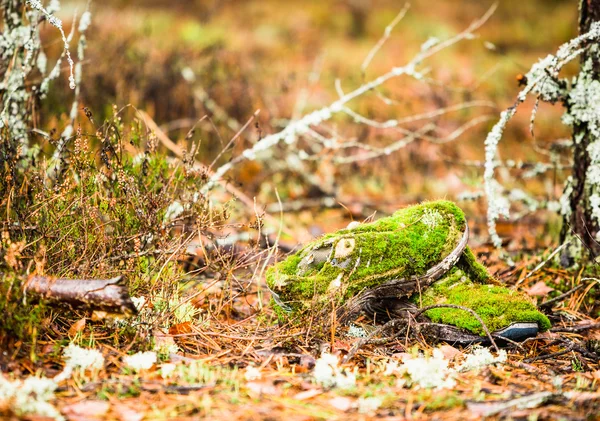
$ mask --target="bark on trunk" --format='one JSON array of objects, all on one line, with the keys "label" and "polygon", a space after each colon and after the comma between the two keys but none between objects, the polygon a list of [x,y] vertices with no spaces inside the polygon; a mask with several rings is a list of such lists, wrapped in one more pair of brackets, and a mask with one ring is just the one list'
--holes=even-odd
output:
[{"label": "bark on trunk", "polygon": [[[563,226],[561,236],[562,243],[569,242],[569,246],[565,248],[561,256],[561,263],[566,266],[592,259],[600,255],[600,123],[597,96],[600,92],[600,49],[598,45],[593,45],[582,56],[580,73],[571,88],[571,92],[565,100],[566,114],[565,114],[573,129],[573,154],[574,162],[573,171],[563,196]],[[600,21],[600,0],[580,0],[579,33],[588,33],[593,22]]]}]

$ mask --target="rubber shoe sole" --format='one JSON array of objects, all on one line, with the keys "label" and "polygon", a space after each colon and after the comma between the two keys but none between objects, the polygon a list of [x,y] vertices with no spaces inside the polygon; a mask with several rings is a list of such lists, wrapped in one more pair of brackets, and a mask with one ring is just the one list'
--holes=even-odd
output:
[{"label": "rubber shoe sole", "polygon": [[[475,344],[490,345],[490,339],[486,336],[480,336],[450,325],[432,323],[425,326],[423,330],[426,336],[432,339],[458,345],[465,346]],[[506,345],[511,342],[521,342],[527,339],[537,336],[539,329],[538,323],[518,322],[496,331],[490,333],[498,345]]]}]

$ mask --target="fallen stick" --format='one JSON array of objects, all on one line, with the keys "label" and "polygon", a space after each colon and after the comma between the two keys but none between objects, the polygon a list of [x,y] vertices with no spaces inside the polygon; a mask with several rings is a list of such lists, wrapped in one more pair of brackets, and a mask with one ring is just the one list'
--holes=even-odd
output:
[{"label": "fallen stick", "polygon": [[31,294],[36,298],[52,304],[65,304],[75,309],[98,311],[128,315],[138,313],[123,282],[121,276],[105,280],[87,280],[65,279],[43,276],[30,276],[23,286],[24,296]]},{"label": "fallen stick", "polygon": [[539,309],[551,307],[556,303],[568,297],[574,293],[575,292],[587,285],[588,284],[583,283],[578,285],[570,290],[558,296],[548,300],[538,305]]},{"label": "fallen stick", "polygon": [[[235,186],[217,177],[211,167],[195,161],[194,168],[204,171],[210,178],[212,184],[219,184],[222,188],[228,192],[234,197],[241,201],[245,206],[251,209],[256,209],[256,202]],[[183,160],[184,154],[184,149],[169,138],[169,137],[145,111],[141,110],[137,110],[147,127],[152,130],[158,139],[172,152],[179,158]],[[236,140],[241,134],[258,115],[259,109],[255,113],[229,142],[230,143]],[[279,227],[280,221],[268,213],[262,216],[275,225]],[[286,226],[286,231],[292,232]]]},{"label": "fallen stick", "polygon": [[587,324],[583,324],[567,327],[559,327],[551,328],[549,332],[575,333],[578,333],[589,330],[600,329],[600,323],[589,323]]}]

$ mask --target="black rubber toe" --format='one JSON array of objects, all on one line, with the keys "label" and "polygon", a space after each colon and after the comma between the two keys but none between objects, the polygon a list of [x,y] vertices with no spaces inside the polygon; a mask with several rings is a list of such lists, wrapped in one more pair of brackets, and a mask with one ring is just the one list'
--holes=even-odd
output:
[{"label": "black rubber toe", "polygon": [[503,329],[493,332],[492,336],[500,338],[500,339],[505,338],[513,341],[520,342],[532,337],[534,337],[538,334],[539,328],[538,323],[524,322],[514,323],[507,327]]}]

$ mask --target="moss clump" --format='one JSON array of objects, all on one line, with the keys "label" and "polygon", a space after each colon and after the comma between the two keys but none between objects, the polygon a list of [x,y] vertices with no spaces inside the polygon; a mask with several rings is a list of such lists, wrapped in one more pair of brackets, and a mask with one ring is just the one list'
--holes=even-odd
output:
[{"label": "moss clump", "polygon": [[[448,255],[458,244],[464,232],[466,221],[462,210],[449,200],[424,203],[399,210],[389,217],[370,223],[328,234],[308,245],[267,271],[267,285],[277,296],[278,304],[287,307],[292,313],[320,306],[334,299],[339,305],[360,292],[389,280],[421,275]],[[467,258],[464,264],[472,264]]]},{"label": "moss clump", "polygon": [[[430,286],[420,297],[423,306],[438,304],[449,304],[458,305],[472,309],[480,316],[490,331],[493,331],[504,328],[515,322],[537,322],[542,331],[549,329],[551,325],[547,317],[537,310],[534,304],[525,295],[501,286],[473,282],[472,276],[478,276],[477,271],[472,275],[467,275],[461,268],[455,267],[443,278]],[[452,325],[472,332],[481,335],[485,334],[481,325],[471,314],[459,309],[445,308],[435,308],[424,313],[434,322]],[[419,296],[415,295],[411,298],[415,302],[419,302]]]}]

